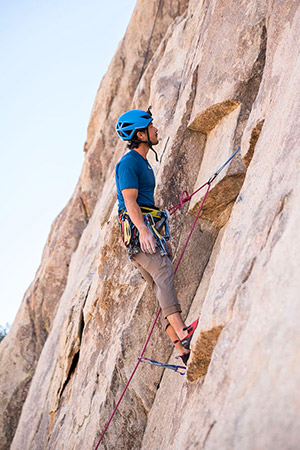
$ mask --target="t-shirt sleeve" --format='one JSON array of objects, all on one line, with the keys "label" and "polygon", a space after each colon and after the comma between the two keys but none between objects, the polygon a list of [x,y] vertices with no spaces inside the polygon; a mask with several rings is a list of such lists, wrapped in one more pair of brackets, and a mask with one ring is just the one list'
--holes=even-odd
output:
[{"label": "t-shirt sleeve", "polygon": [[132,162],[123,161],[119,166],[118,169],[118,173],[120,189],[121,191],[124,189],[129,188],[133,188],[137,189],[139,188],[138,179],[138,173],[137,168],[132,165]]}]

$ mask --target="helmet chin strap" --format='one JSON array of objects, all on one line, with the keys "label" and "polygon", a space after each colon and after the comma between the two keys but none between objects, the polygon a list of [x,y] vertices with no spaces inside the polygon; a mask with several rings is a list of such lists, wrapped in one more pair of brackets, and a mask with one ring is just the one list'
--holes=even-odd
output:
[{"label": "helmet chin strap", "polygon": [[151,150],[155,153],[156,161],[159,162],[158,156],[157,153],[152,146],[151,140],[150,139],[148,127],[147,128],[147,134],[148,140],[148,144]]},{"label": "helmet chin strap", "polygon": [[148,140],[147,141],[135,140],[130,141],[136,144],[143,143],[144,143],[148,144],[150,149],[155,153],[156,161],[159,162],[158,156],[156,151],[155,151],[153,147],[150,139],[148,127],[146,128],[147,132],[147,136]]}]

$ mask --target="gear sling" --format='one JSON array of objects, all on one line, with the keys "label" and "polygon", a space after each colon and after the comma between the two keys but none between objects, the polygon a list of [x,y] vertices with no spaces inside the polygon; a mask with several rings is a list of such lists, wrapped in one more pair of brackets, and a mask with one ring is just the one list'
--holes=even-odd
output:
[{"label": "gear sling", "polygon": [[[144,221],[147,227],[153,235],[157,246],[162,256],[168,255],[167,242],[170,238],[169,223],[169,219],[170,213],[166,210],[162,211],[155,207],[140,206]],[[127,211],[123,209],[119,213],[119,224],[121,231],[122,240],[126,247],[129,257],[138,253],[141,251],[139,239],[139,234],[138,230],[130,218]],[[164,226],[164,235],[160,234]]]}]

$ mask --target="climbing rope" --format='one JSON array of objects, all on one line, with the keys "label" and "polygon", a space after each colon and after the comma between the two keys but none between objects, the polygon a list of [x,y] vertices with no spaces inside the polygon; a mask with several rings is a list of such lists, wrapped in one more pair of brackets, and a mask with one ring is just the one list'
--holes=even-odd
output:
[{"label": "climbing rope", "polygon": [[[185,252],[197,222],[210,189],[212,183],[218,175],[232,159],[240,149],[240,146],[219,169],[214,174],[208,181],[190,195],[188,193],[186,190],[182,191],[180,198],[180,202],[169,209],[170,215],[174,214],[176,211],[188,201],[198,192],[206,186],[207,188],[203,198],[189,234],[174,271],[174,276],[177,271]],[[112,413],[107,423],[95,448],[97,450],[112,420],[119,406],[136,371],[139,365],[144,357],[143,357],[157,321],[161,311],[160,306],[153,323],[141,353],[135,366]]]},{"label": "climbing rope", "polygon": [[[207,185],[212,183],[219,174],[225,167],[233,158],[237,153],[240,149],[240,145],[234,152],[219,169],[215,172],[213,176],[209,178],[209,180],[190,195],[188,193],[186,190],[182,191],[181,195],[180,196],[180,202],[170,208],[169,207],[170,216],[174,213],[188,201],[190,201],[193,196]],[[183,196],[186,195],[186,197]]]}]

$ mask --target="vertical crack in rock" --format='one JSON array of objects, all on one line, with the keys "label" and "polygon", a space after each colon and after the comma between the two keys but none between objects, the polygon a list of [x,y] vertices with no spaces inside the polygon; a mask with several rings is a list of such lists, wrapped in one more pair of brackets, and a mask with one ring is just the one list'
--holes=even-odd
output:
[{"label": "vertical crack in rock", "polygon": [[[25,370],[32,373],[34,367],[36,363],[37,358],[37,354],[40,352],[40,348],[38,352],[37,348],[39,342],[39,338],[37,334],[34,312],[31,306],[31,297],[30,295],[25,299],[26,307],[28,311],[28,315],[30,322],[31,329],[30,338],[31,336],[30,342],[27,343],[26,351],[23,351],[23,347],[21,347],[21,353],[24,360],[28,365]],[[21,334],[26,335],[26,333],[24,333],[24,329],[21,329],[20,338],[22,338]],[[19,336],[19,331],[18,334]]]},{"label": "vertical crack in rock", "polygon": [[262,21],[259,26],[261,29],[261,37],[260,50],[257,58],[253,65],[252,70],[249,77],[247,81],[240,83],[237,89],[236,99],[241,102],[241,110],[238,121],[234,144],[237,146],[240,141],[245,128],[245,125],[249,117],[253,104],[257,97],[261,83],[265,66],[266,60],[267,36],[267,32],[265,24],[265,21]]},{"label": "vertical crack in rock", "polygon": [[243,161],[246,167],[248,168],[253,157],[256,144],[260,135],[264,123],[264,119],[260,121],[259,121],[253,129],[251,134],[248,151],[247,152],[245,156],[243,157]]},{"label": "vertical crack in rock", "polygon": [[270,245],[272,249],[280,238],[285,228],[285,224],[286,218],[284,214],[284,208],[290,196],[291,192],[286,193],[280,201],[276,210],[271,224],[267,232],[266,238],[261,248],[261,252],[265,248],[269,240],[270,236],[272,236],[272,239]]},{"label": "vertical crack in rock", "polygon": [[80,353],[80,349],[84,328],[85,326],[83,310],[91,288],[91,284],[89,284],[84,299],[80,312],[79,320],[78,329],[76,336],[78,340],[74,346],[76,349],[73,354],[71,363],[67,372],[65,380],[59,393],[58,392],[58,397],[57,402],[59,407],[64,391],[76,369],[79,359]]},{"label": "vertical crack in rock", "polygon": [[[187,128],[190,118],[194,101],[196,96],[198,80],[198,65],[193,72],[191,83],[191,89],[180,126],[176,133],[176,136],[172,146],[172,163],[165,165],[163,173],[164,184],[157,188],[156,194],[158,198],[163,196],[163,201],[165,205],[172,205],[177,200],[180,190],[184,188],[188,190],[193,187],[197,175],[197,171],[200,165],[203,153],[205,137],[200,138],[196,136],[191,132]],[[193,167],[187,167],[187,152],[194,151]]]},{"label": "vertical crack in rock", "polygon": [[36,441],[36,439],[39,433],[41,424],[42,424],[43,419],[43,415],[41,414],[40,413],[39,418],[37,424],[36,428],[35,426],[35,431],[30,444],[30,448],[33,448],[34,444]]},{"label": "vertical crack in rock", "polygon": [[245,274],[244,275],[241,285],[245,284],[249,278],[251,274],[255,263],[257,259],[255,256],[250,262],[249,264],[248,262],[248,267]]},{"label": "vertical crack in rock", "polygon": [[141,70],[140,75],[138,79],[137,85],[138,85],[144,73],[148,56],[152,39],[153,37],[154,32],[158,16],[162,2],[162,0],[159,0],[158,7],[154,18],[153,25],[148,42],[147,46],[143,63]]},{"label": "vertical crack in rock", "polygon": [[82,192],[81,188],[79,188],[78,193],[78,194],[83,211],[85,218],[86,224],[88,224],[90,217],[90,213],[88,205],[88,203],[84,197],[84,192]]},{"label": "vertical crack in rock", "polygon": [[162,162],[162,160],[168,144],[170,137],[169,135],[168,137],[165,144],[160,156],[160,165]]},{"label": "vertical crack in rock", "polygon": [[[4,435],[5,439],[1,440],[1,444],[3,449],[9,448],[13,438],[15,431],[17,427],[22,407],[27,395],[31,382],[32,377],[30,375],[21,382],[17,387],[17,389],[13,392],[9,401],[5,409],[4,420],[5,425],[4,428]],[[20,412],[19,414],[16,414],[16,411]]]},{"label": "vertical crack in rock", "polygon": [[218,421],[213,421],[210,426],[204,439],[203,444],[203,448],[205,448],[205,446],[212,430],[215,425],[217,422]]},{"label": "vertical crack in rock", "polygon": [[[246,263],[244,264],[242,276],[242,280],[238,287],[237,288],[236,292],[229,306],[229,317],[231,318],[233,316],[233,312],[239,293],[244,286],[247,282],[251,275],[257,259],[257,257],[253,257],[250,261],[246,261]],[[227,322],[228,323],[229,322],[229,318]]]},{"label": "vertical crack in rock", "polygon": [[69,368],[68,373],[59,395],[59,402],[61,399],[64,391],[67,385],[75,371],[76,368],[79,360],[80,348],[81,342],[84,326],[84,320],[83,313],[81,310],[80,317],[80,321],[78,333],[79,344],[79,348],[74,354],[72,358],[72,361]]},{"label": "vertical crack in rock", "polygon": [[[211,106],[204,111],[198,114],[188,126],[189,129],[198,132],[208,134],[219,125],[224,118],[230,114],[240,105],[240,111],[235,128],[233,141],[235,149],[239,144],[254,102],[257,96],[262,79],[266,58],[267,34],[264,22],[259,25],[261,29],[261,41],[259,54],[253,65],[252,70],[247,80],[238,86],[235,99],[228,99],[220,103]],[[246,173],[245,167],[248,167],[254,152],[255,147],[264,122],[262,119],[253,130],[250,143],[250,147],[245,159],[245,166],[238,155],[230,164],[227,170],[227,173],[210,191],[201,214],[201,218],[208,220],[217,228],[223,227],[229,219],[233,205],[242,187]],[[192,214],[196,215],[202,199],[201,197],[191,208]]]},{"label": "vertical crack in rock", "polygon": [[213,351],[217,343],[222,330],[224,328],[224,324],[211,329],[207,331],[202,331],[199,336],[193,350],[193,355],[192,360],[188,367],[187,376],[188,381],[192,382],[196,380],[200,377],[205,376],[207,372],[212,356]]},{"label": "vertical crack in rock", "polygon": [[[241,107],[241,102],[232,99],[228,99],[220,103],[211,106],[204,111],[198,114],[189,126],[190,129],[207,135],[207,139],[203,159],[198,176],[197,183],[197,187],[207,180],[211,174],[207,171],[213,162],[212,155],[217,141],[218,143],[224,127],[228,130],[232,130],[230,140],[234,142],[236,136]],[[211,188],[201,213],[201,219],[208,220],[218,229],[222,228],[227,222],[230,216],[233,205],[236,198],[239,193],[245,178],[245,167],[241,161],[239,154],[230,163],[217,181]],[[191,200],[190,211],[195,216],[204,197],[199,194]],[[223,160],[224,163],[228,157],[228,142],[224,142],[224,151],[222,146],[218,152],[219,164],[221,164],[220,158],[224,153]],[[235,111],[239,106],[239,110]]]}]

